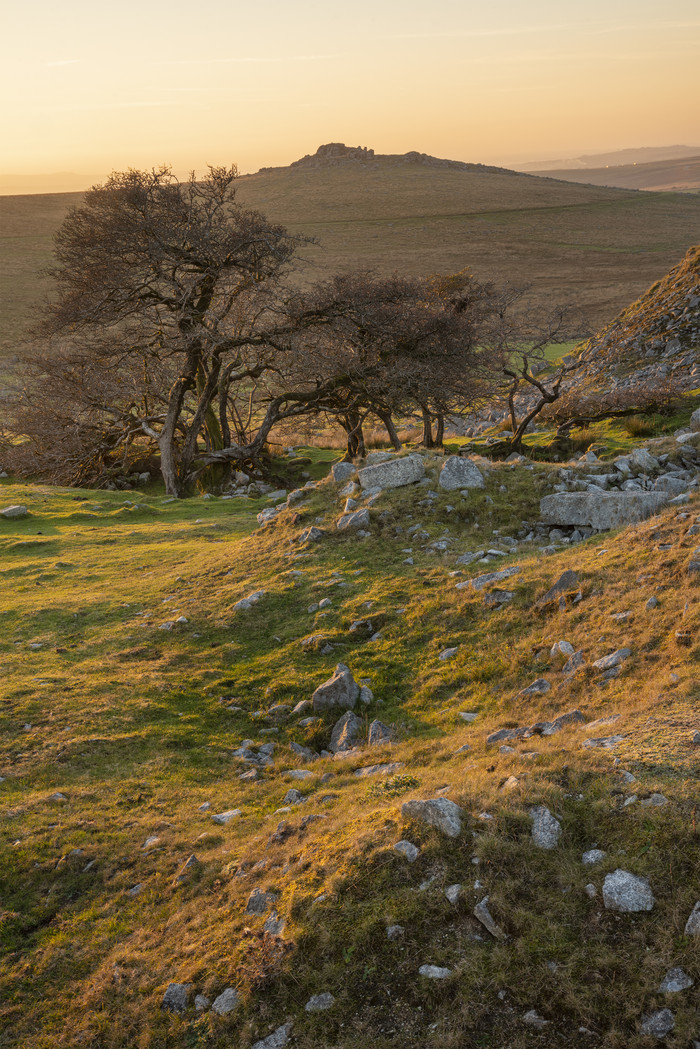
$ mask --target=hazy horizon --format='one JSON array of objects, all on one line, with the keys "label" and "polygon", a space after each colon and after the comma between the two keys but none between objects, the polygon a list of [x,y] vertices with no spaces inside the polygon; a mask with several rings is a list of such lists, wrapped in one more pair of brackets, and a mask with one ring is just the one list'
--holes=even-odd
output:
[{"label": "hazy horizon", "polygon": [[236,162],[241,172],[288,164],[330,140],[369,146],[379,153],[424,152],[451,159],[510,166],[620,150],[700,141],[698,48],[700,20],[694,0],[670,0],[661,11],[651,0],[596,0],[563,8],[552,0],[535,0],[525,9],[513,0],[496,0],[488,9],[465,6],[461,0],[437,0],[429,12],[415,0],[358,0],[351,6],[338,2],[263,0],[254,7],[215,0],[196,21],[186,0],[156,0],[148,6],[127,0],[117,9],[70,0],[60,7],[38,0],[5,16],[1,47],[3,96],[12,100],[0,117],[3,146],[2,172],[0,193],[82,190],[114,170],[170,163],[177,172]]}]

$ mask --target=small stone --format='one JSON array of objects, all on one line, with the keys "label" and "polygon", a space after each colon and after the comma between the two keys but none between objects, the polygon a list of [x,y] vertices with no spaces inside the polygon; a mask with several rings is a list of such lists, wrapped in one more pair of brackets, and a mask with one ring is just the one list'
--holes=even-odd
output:
[{"label": "small stone", "polygon": [[644,1017],[640,1029],[642,1034],[653,1036],[660,1040],[664,1038],[675,1028],[675,1019],[673,1013],[668,1009],[663,1009]]},{"label": "small stone", "polygon": [[584,853],[582,857],[582,861],[584,865],[591,865],[602,861],[607,854],[605,851],[598,849],[591,849]]},{"label": "small stone", "polygon": [[662,793],[653,793],[650,797],[643,799],[640,803],[642,807],[662,807],[668,804],[668,800]]},{"label": "small stone", "polygon": [[456,904],[458,901],[462,893],[462,884],[452,884],[445,891],[445,895],[448,901],[452,904]]},{"label": "small stone", "polygon": [[228,810],[212,816],[212,820],[219,825],[224,825],[226,824],[235,818],[241,815],[241,810],[236,809],[232,810]]},{"label": "small stone", "polygon": [[421,976],[430,979],[448,979],[452,974],[452,970],[434,965],[421,965],[418,971]]},{"label": "small stone", "polygon": [[288,1043],[292,1028],[292,1023],[289,1022],[282,1025],[265,1038],[254,1043],[251,1049],[284,1049]]},{"label": "small stone", "polygon": [[596,886],[589,882],[584,888],[586,895],[591,899],[596,897],[597,893]]},{"label": "small stone", "polygon": [[648,880],[618,868],[616,871],[606,876],[603,886],[603,898],[605,908],[625,913],[633,913],[652,910],[655,902]]},{"label": "small stone", "polygon": [[313,707],[316,712],[320,712],[338,707],[342,709],[350,709],[354,708],[359,697],[360,690],[349,668],[340,662],[336,667],[333,675],[316,689],[312,696]]},{"label": "small stone", "polygon": [[292,770],[287,770],[286,774],[291,778],[298,780],[302,780],[307,779],[313,777],[314,773],[310,770],[298,769],[290,769]]},{"label": "small stone", "polygon": [[374,698],[374,695],[371,689],[366,685],[362,685],[360,689],[360,693],[359,698],[360,702],[366,705],[371,704]]},{"label": "small stone", "polygon": [[362,720],[349,710],[337,721],[332,730],[329,748],[332,753],[338,754],[352,749],[359,738],[362,730]]},{"label": "small stone", "polygon": [[630,648],[622,648],[594,662],[592,665],[595,669],[602,671],[606,671],[619,666],[632,654]]},{"label": "small stone", "polygon": [[323,992],[319,994],[312,996],[305,1005],[305,1012],[312,1012],[325,1011],[331,1008],[335,1002],[335,998],[330,992]]},{"label": "small stone", "polygon": [[415,845],[406,840],[402,840],[394,844],[393,849],[400,854],[405,857],[405,859],[412,863],[418,858],[420,851]]},{"label": "small stone", "polygon": [[474,907],[473,915],[495,939],[505,939],[505,934],[495,921],[488,908],[488,895]]},{"label": "small stone", "polygon": [[551,688],[550,683],[545,679],[539,678],[518,693],[518,698],[526,697],[532,695],[542,694],[548,692]]},{"label": "small stone", "polygon": [[195,1007],[196,1012],[203,1012],[209,1009],[211,1002],[209,998],[204,995],[197,994],[194,1001]]},{"label": "small stone", "polygon": [[182,866],[175,876],[174,881],[176,884],[180,884],[188,879],[192,874],[196,873],[198,869],[203,866],[195,854],[191,854]]},{"label": "small stone", "polygon": [[234,1011],[240,1001],[238,993],[234,988],[228,987],[215,999],[212,1005],[212,1011],[221,1016],[227,1015]]},{"label": "small stone", "polygon": [[672,968],[667,972],[658,989],[658,993],[677,993],[687,989],[694,985],[693,979],[681,968]]},{"label": "small stone", "polygon": [[442,661],[445,661],[455,656],[460,649],[457,647],[453,647],[451,648],[447,648],[441,651],[438,658]]},{"label": "small stone", "polygon": [[517,776],[513,775],[507,778],[505,782],[503,783],[502,790],[507,791],[511,791],[515,789],[519,786],[519,780]]},{"label": "small stone", "polygon": [[393,925],[388,927],[386,931],[388,940],[392,941],[396,941],[402,938],[405,932],[404,928],[400,925]]},{"label": "small stone", "polygon": [[27,507],[22,505],[10,505],[0,511],[0,516],[8,520],[22,518],[28,516],[29,512]]},{"label": "small stone", "polygon": [[461,832],[461,809],[455,803],[443,798],[426,800],[416,800],[404,802],[402,806],[402,816],[409,819],[417,819],[436,827],[449,837],[457,837]]},{"label": "small stone", "polygon": [[545,806],[538,806],[530,810],[530,817],[532,821],[532,837],[534,844],[539,848],[551,850],[556,847],[561,831],[561,826],[559,822]]},{"label": "small stone", "polygon": [[252,890],[248,899],[244,913],[254,915],[262,915],[271,909],[277,899],[277,894],[270,892],[266,892],[258,888]]},{"label": "small stone", "polygon": [[191,984],[170,983],[166,989],[161,1005],[162,1010],[181,1014],[185,1012],[187,1008],[190,988]]},{"label": "small stone", "polygon": [[273,910],[263,925],[264,932],[275,937],[281,937],[285,927],[285,923],[283,919],[279,917],[278,912]]},{"label": "small stone", "polygon": [[536,1010],[529,1010],[523,1017],[523,1022],[529,1026],[538,1029],[542,1029],[550,1023],[536,1012]]},{"label": "small stone", "polygon": [[685,926],[684,932],[686,936],[696,936],[700,935],[700,901],[697,901],[689,917]]},{"label": "small stone", "polygon": [[368,735],[368,745],[373,746],[389,744],[393,741],[393,732],[390,728],[377,719],[370,724]]},{"label": "small stone", "polygon": [[647,601],[645,607],[648,610],[652,610],[658,607],[659,602],[655,596],[651,596]]}]

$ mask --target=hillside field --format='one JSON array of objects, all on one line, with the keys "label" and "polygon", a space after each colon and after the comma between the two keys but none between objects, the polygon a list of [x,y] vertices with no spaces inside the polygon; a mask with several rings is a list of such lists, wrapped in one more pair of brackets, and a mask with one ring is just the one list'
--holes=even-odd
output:
[{"label": "hillside field", "polygon": [[[486,464],[484,489],[431,494],[442,457],[426,453],[427,486],[385,491],[372,509],[368,535],[343,535],[333,525],[344,500],[328,475],[333,452],[305,448],[316,487],[269,525],[255,522],[265,498],[165,500],[156,486],[136,492],[78,491],[0,481],[2,505],[25,504],[30,516],[1,522],[3,695],[0,710],[0,1047],[4,1049],[246,1049],[282,1029],[292,1049],[649,1049],[660,1042],[642,1031],[646,1016],[670,1008],[675,1026],[662,1045],[687,1049],[699,1035],[700,937],[683,931],[700,894],[698,808],[698,583],[686,567],[698,543],[699,497],[638,525],[544,552],[539,544],[511,538],[539,516],[539,498],[557,483],[561,463]],[[394,735],[389,744],[319,758],[339,711],[297,710],[341,661],[374,695],[357,709],[364,727],[379,718]],[[602,906],[603,879],[619,867],[649,881],[654,900],[651,911],[618,914]],[[462,832],[452,838],[401,813],[403,801],[428,798],[452,800],[462,808]],[[584,722],[501,746],[486,741],[492,732],[548,721],[576,708]],[[468,580],[506,566],[516,567],[510,603],[495,607]],[[537,848],[531,836],[533,806],[547,806],[562,828],[556,849]],[[580,597],[543,611],[537,601],[566,569],[577,572]],[[562,638],[584,652],[589,665],[567,677],[551,647]],[[629,650],[618,677],[601,678],[590,662],[622,648]],[[680,966],[692,984],[678,994],[659,991],[666,971]],[[182,1014],[162,1010],[166,988],[188,984]],[[490,935],[472,913],[484,897],[500,932]],[[495,546],[502,551],[465,568],[456,556]],[[603,458],[635,445],[609,436],[597,444]],[[220,1016],[210,1008],[229,987],[235,990],[233,1011]],[[654,442],[654,454],[678,455],[668,434]],[[319,542],[300,542],[301,531],[315,524],[326,532]],[[333,995],[325,1012],[305,1008],[314,995]],[[401,839],[420,850],[413,863],[393,847]],[[428,963],[449,972],[439,981],[418,973]],[[253,591],[264,591],[251,608],[233,607]],[[356,771],[378,763],[392,766],[357,778]],[[278,482],[296,484],[280,459]],[[581,855],[595,847],[603,852],[587,867]],[[351,626],[369,619],[377,636]]]},{"label": "hillside field", "polygon": [[[456,271],[468,266],[479,278],[531,285],[542,301],[575,302],[586,308],[592,330],[606,322],[663,274],[697,241],[700,227],[700,197],[680,194],[647,194],[571,184],[515,173],[447,170],[425,166],[383,162],[365,169],[341,166],[313,170],[277,169],[240,178],[239,198],[244,205],[258,208],[296,233],[314,237],[319,244],[302,252],[306,263],[295,278],[307,282],[356,266],[415,274]],[[0,354],[10,362],[16,357],[49,286],[39,273],[51,260],[51,238],[69,206],[80,201],[79,193],[0,197],[0,311],[4,320],[0,336]]]}]

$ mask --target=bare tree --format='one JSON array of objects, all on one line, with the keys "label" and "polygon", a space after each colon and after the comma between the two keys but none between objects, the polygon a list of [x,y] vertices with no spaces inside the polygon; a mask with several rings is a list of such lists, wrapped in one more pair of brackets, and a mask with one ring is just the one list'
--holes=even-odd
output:
[{"label": "bare tree", "polygon": [[92,352],[108,367],[127,358],[170,375],[170,387],[147,403],[129,405],[132,424],[157,443],[166,490],[173,495],[184,495],[201,434],[208,452],[223,450],[226,430],[213,402],[234,383],[252,381],[275,357],[267,332],[277,326],[275,292],[298,244],[285,229],[235,201],[236,168],[210,168],[208,177],[180,182],[166,166],[150,172],[134,171],[113,174],[104,185],[96,186],[87,193],[84,204],[71,210],[55,238],[57,265],[53,271],[58,293],[56,302],[47,309],[41,333],[48,336],[82,335],[82,354],[92,339]]}]

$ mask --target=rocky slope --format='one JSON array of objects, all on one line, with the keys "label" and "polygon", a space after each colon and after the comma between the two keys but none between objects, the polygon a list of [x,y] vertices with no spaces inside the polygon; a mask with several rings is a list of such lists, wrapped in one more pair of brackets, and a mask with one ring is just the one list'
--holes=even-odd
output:
[{"label": "rocky slope", "polygon": [[673,380],[689,390],[700,385],[700,244],[689,249],[683,260],[610,323],[579,348],[576,355],[585,363],[583,374],[577,373],[576,382],[583,380],[603,389],[617,388],[649,382]]}]

